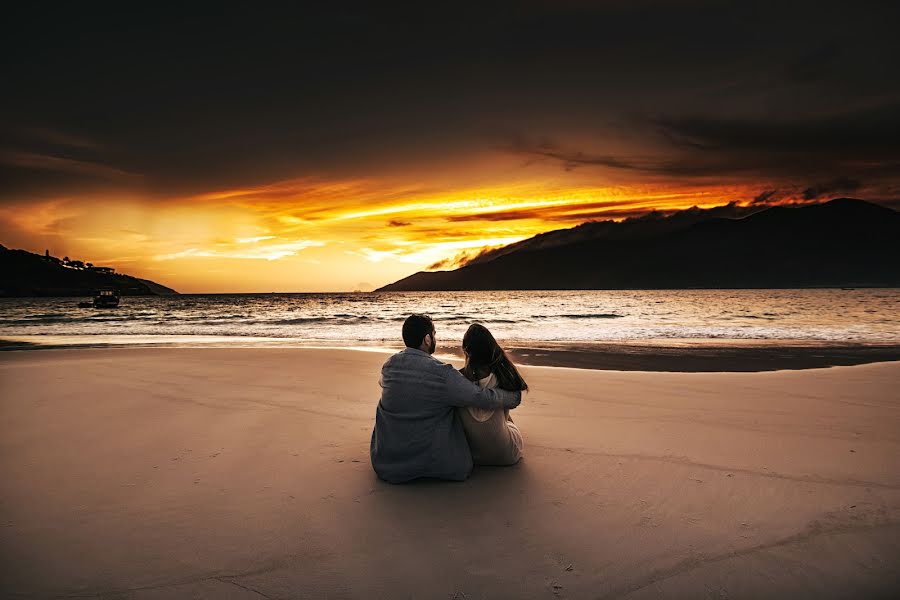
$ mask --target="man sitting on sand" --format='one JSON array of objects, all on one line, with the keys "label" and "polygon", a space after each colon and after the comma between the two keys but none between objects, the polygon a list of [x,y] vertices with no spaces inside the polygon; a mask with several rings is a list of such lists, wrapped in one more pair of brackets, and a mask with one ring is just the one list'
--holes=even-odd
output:
[{"label": "man sitting on sand", "polygon": [[380,381],[382,393],[377,409],[370,450],[372,466],[379,477],[391,483],[400,483],[423,477],[465,481],[471,472],[473,461],[462,425],[456,416],[455,407],[474,407],[486,409],[507,409],[516,407],[521,401],[521,392],[482,387],[468,380],[452,365],[440,362],[432,356],[436,347],[434,326],[429,316],[413,314],[404,321],[402,333],[406,348],[388,359],[383,366]]}]

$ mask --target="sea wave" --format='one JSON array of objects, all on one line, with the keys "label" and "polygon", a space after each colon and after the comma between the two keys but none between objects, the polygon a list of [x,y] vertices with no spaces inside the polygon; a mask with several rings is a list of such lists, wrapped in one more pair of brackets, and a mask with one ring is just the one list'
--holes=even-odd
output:
[{"label": "sea wave", "polygon": [[325,316],[317,316],[313,317],[298,317],[289,319],[285,319],[266,321],[252,321],[256,323],[266,323],[284,325],[296,325],[310,323],[333,321],[333,317]]},{"label": "sea wave", "polygon": [[16,319],[4,319],[0,320],[0,325],[37,325],[44,324],[67,323],[75,320],[64,315],[53,317],[27,317]]},{"label": "sea wave", "polygon": [[351,324],[370,320],[370,316],[362,315],[338,314],[340,315],[326,316],[298,317],[287,319],[263,319],[252,321],[253,323],[271,325],[297,325],[313,323]]},{"label": "sea wave", "polygon": [[549,315],[532,315],[532,318],[545,319],[561,318],[570,319],[605,319],[622,318],[627,316],[613,313],[588,313],[586,314],[571,314]]}]

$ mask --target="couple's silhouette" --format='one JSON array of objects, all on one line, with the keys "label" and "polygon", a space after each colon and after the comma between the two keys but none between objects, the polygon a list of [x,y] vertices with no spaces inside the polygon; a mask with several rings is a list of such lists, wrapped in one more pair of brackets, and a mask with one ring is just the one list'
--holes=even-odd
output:
[{"label": "couple's silhouette", "polygon": [[423,477],[456,480],[468,478],[474,464],[507,465],[516,463],[522,455],[523,444],[520,432],[509,416],[509,410],[518,406],[527,385],[512,362],[487,329],[481,324],[471,324],[463,339],[465,366],[459,370],[432,357],[436,347],[436,332],[430,316],[413,314],[404,321],[402,333],[406,348],[388,359],[383,366],[379,383],[383,391],[378,404],[370,451],[373,468],[380,478],[393,483],[400,483]]}]

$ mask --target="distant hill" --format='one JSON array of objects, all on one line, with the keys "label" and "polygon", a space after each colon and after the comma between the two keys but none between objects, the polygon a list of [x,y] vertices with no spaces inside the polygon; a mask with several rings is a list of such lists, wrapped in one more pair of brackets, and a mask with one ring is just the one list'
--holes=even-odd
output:
[{"label": "distant hill", "polygon": [[[900,286],[900,212],[862,200],[843,198],[819,204],[748,209],[729,205],[736,218],[722,217],[720,212],[693,209],[666,216],[652,215],[619,223],[611,221],[591,222],[572,229],[550,232],[481,255],[463,267],[452,271],[420,272],[378,289],[382,291],[530,289],[643,289],[704,288],[875,287]],[[758,210],[744,217],[739,213]]]},{"label": "distant hill", "polygon": [[22,250],[12,250],[0,245],[0,297],[63,296],[93,296],[98,288],[115,288],[123,295],[133,296],[178,294],[174,290],[151,281],[120,274],[106,273],[88,269],[66,267],[56,258],[43,256]]}]

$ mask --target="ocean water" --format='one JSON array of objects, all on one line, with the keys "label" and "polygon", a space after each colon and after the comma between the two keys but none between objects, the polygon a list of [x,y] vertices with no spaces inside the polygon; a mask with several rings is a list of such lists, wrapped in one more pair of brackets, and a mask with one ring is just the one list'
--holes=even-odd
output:
[{"label": "ocean water", "polygon": [[403,320],[413,312],[427,313],[435,320],[439,347],[458,346],[467,327],[474,322],[484,323],[503,344],[665,343],[850,344],[900,344],[900,289],[804,289],[776,290],[530,291],[219,295],[185,295],[165,297],[124,297],[119,309],[78,309],[77,298],[0,299],[0,338],[7,342],[58,345],[82,345],[133,344],[270,346],[274,345],[392,347],[402,345],[400,331]]}]

